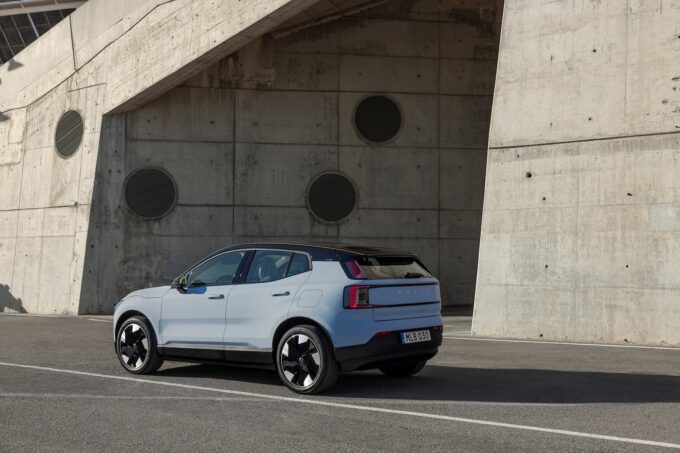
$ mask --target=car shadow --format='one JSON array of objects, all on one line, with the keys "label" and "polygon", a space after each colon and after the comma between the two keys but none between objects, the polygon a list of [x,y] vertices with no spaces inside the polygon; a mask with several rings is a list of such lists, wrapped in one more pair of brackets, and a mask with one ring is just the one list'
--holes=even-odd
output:
[{"label": "car shadow", "polygon": [[[410,378],[389,378],[376,371],[366,371],[342,374],[335,387],[323,395],[332,398],[380,399],[391,400],[402,399],[439,402],[445,401],[462,402],[544,404],[629,403],[669,403],[680,402],[680,376],[667,375],[530,369],[485,369],[429,365],[419,374]],[[188,365],[159,371],[159,375],[181,377],[221,379],[268,385],[282,386],[275,371],[268,370],[206,365]]]},{"label": "car shadow", "polygon": [[599,372],[532,369],[496,369],[449,367],[429,364],[421,374],[407,379],[386,378],[379,373],[360,373],[343,375],[336,388],[327,396],[349,398],[394,399],[500,403],[553,404],[614,403],[641,403],[680,402],[680,376]]},{"label": "car shadow", "polygon": [[181,361],[178,366],[171,368],[161,368],[155,375],[170,377],[198,378],[219,379],[230,380],[267,385],[282,385],[275,370],[222,365],[190,364],[181,364]]}]

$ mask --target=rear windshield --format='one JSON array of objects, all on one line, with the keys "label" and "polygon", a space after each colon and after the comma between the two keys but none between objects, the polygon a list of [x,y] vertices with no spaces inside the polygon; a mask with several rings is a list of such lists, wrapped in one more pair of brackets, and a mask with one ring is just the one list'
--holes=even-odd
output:
[{"label": "rear windshield", "polygon": [[356,261],[364,276],[368,279],[388,279],[415,278],[432,277],[430,273],[413,257],[358,257]]}]

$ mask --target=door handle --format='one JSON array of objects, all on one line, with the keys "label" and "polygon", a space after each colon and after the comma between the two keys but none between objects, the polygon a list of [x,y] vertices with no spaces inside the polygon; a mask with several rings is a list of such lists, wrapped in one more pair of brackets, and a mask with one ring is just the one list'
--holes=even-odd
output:
[{"label": "door handle", "polygon": [[209,294],[208,299],[216,300],[217,299],[224,299],[224,295],[222,294],[216,294],[214,295],[210,295]]},{"label": "door handle", "polygon": [[286,292],[273,293],[272,295],[273,297],[288,296],[290,295],[290,292],[288,291],[284,291]]}]

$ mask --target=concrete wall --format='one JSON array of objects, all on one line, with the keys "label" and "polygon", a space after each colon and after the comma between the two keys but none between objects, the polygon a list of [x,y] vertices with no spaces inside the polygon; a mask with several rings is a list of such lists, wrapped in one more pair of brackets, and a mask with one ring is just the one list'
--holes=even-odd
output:
[{"label": "concrete wall", "polygon": [[680,344],[680,166],[680,61],[677,54],[680,47],[680,5],[671,1],[587,1],[507,0],[505,7],[487,168],[478,280],[473,331],[479,335],[653,344]]},{"label": "concrete wall", "polygon": [[[89,257],[98,246],[87,243],[97,162],[102,156],[101,142],[110,138],[101,129],[110,130],[115,119],[103,119],[106,113],[131,109],[162,93],[241,47],[262,33],[286,21],[313,4],[314,0],[259,0],[219,2],[204,0],[145,0],[129,1],[91,0],[0,68],[0,284],[0,311],[23,311],[37,313],[69,313],[109,311],[80,296],[91,284],[82,287],[86,249]],[[73,157],[64,160],[56,154],[54,143],[56,124],[63,113],[72,109],[78,110],[84,119],[85,133],[81,146]],[[85,277],[100,278],[99,274],[88,272]],[[116,274],[125,271],[118,267]]]},{"label": "concrete wall", "polygon": [[[417,252],[441,279],[445,305],[471,304],[474,296],[487,143],[500,22],[500,4],[496,0],[472,1],[394,1],[310,27],[302,17],[263,37],[135,111],[108,118],[102,138],[86,274],[89,287],[82,289],[85,311],[110,311],[112,301],[135,288],[167,283],[190,264],[221,245],[250,241],[279,241],[336,240],[389,246]],[[128,212],[122,199],[124,178],[133,170],[148,166],[162,167],[174,177],[179,191],[178,206],[164,219],[145,221]],[[317,222],[306,207],[306,190],[313,177],[326,170],[338,170],[351,177],[359,191],[359,207],[345,222],[330,226]],[[385,145],[368,145],[354,131],[352,113],[360,98],[374,92],[390,94],[400,105],[405,119],[397,139]]]}]

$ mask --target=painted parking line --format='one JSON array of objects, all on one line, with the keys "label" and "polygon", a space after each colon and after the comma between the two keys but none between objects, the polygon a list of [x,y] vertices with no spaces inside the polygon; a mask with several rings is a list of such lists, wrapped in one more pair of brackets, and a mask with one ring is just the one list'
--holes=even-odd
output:
[{"label": "painted parking line", "polygon": [[[96,394],[39,393],[29,392],[0,392],[0,399],[100,399],[123,400],[174,400],[223,401],[232,402],[236,401],[243,402],[269,402],[261,397],[238,397],[234,396],[224,397],[173,396],[104,395]],[[469,401],[428,401],[393,399],[387,400],[364,398],[358,400],[363,403],[380,403],[390,405],[419,405],[456,406],[482,406],[505,407],[570,407],[581,406],[583,403],[521,403]]]},{"label": "painted parking line", "polygon": [[[83,316],[69,315],[60,315],[56,314],[52,315],[48,314],[40,314],[18,313],[0,313],[0,317],[35,318],[58,319],[72,319],[76,320],[83,319]],[[113,319],[99,318],[86,318],[91,321],[107,322],[111,323]]]},{"label": "painted parking line", "polygon": [[115,395],[85,394],[46,393],[15,392],[0,393],[0,399],[89,399],[128,400],[175,400],[232,402],[261,402],[266,401],[261,398],[251,397],[209,397],[187,396],[137,396]]},{"label": "painted parking line", "polygon": [[0,362],[0,366],[68,374],[82,376],[115,380],[148,384],[169,387],[204,391],[246,397],[260,398],[269,400],[338,408],[370,412],[440,420],[469,424],[561,435],[649,446],[680,449],[680,444],[657,441],[597,434],[533,426],[466,418],[378,407],[331,402],[315,398],[290,397],[200,386],[123,376],[118,376],[73,370],[4,362]]},{"label": "painted parking line", "polygon": [[680,352],[680,347],[642,346],[644,345],[623,345],[609,344],[589,343],[567,342],[532,340],[497,339],[495,338],[482,338],[478,337],[445,335],[443,338],[452,340],[475,341],[500,342],[511,343],[539,344],[550,345],[562,345],[575,346],[594,347],[617,348],[642,349],[663,350],[667,350]]},{"label": "painted parking line", "polygon": [[77,317],[72,315],[60,315],[56,314],[52,315],[48,314],[41,314],[19,313],[0,313],[0,317],[8,317],[31,318],[38,318],[59,319],[70,318],[77,319]]}]

